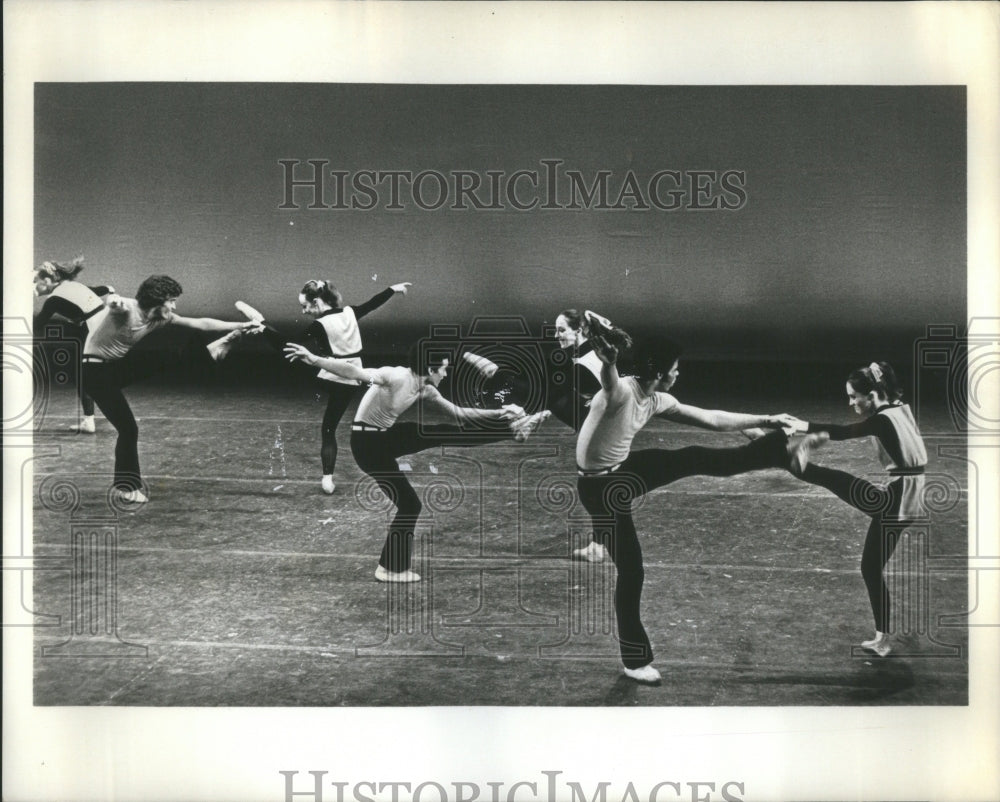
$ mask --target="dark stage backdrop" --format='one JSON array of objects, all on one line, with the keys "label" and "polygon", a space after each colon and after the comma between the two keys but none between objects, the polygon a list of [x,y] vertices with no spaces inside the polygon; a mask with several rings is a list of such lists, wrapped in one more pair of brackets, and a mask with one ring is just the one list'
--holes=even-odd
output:
[{"label": "dark stage backdrop", "polygon": [[686,342],[690,354],[711,358],[864,359],[904,353],[930,324],[966,321],[966,108],[964,87],[766,87],[338,85],[129,83],[39,84],[35,88],[35,261],[87,256],[86,282],[111,283],[130,296],[146,274],[169,273],[184,285],[180,312],[234,318],[233,300],[245,299],[291,329],[306,322],[297,306],[297,291],[308,278],[329,278],[356,304],[392,282],[413,281],[412,294],[374,313],[364,324],[369,347],[378,352],[397,350],[433,322],[469,325],[476,316],[522,315],[537,334],[566,305],[594,308],[637,330],[664,328]]}]

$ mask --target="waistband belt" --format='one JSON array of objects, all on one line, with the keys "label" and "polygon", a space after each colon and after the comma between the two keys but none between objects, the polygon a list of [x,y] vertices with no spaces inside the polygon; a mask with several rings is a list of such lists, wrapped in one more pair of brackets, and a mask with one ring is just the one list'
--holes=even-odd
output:
[{"label": "waistband belt", "polygon": [[889,473],[892,476],[911,476],[922,475],[925,473],[925,469],[922,465],[918,467],[910,468],[899,468],[890,470]]},{"label": "waistband belt", "polygon": [[373,426],[369,424],[355,421],[351,425],[351,431],[363,431],[384,432],[388,429],[381,427]]},{"label": "waistband belt", "polygon": [[605,469],[588,469],[578,468],[578,475],[582,477],[589,477],[607,475],[615,472],[619,470],[622,463],[616,465]]},{"label": "waistband belt", "polygon": [[102,363],[106,361],[103,357],[96,356],[90,355],[84,355],[80,358],[82,362],[89,362]]}]

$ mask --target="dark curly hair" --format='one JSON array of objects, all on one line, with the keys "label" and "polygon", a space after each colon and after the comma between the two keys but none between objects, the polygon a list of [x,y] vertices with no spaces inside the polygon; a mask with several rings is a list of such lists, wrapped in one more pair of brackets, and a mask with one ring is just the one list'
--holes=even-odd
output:
[{"label": "dark curly hair", "polygon": [[674,364],[682,356],[682,349],[680,345],[667,337],[656,336],[643,339],[636,343],[629,361],[632,374],[641,381],[654,379],[658,376],[666,376]]},{"label": "dark curly hair", "polygon": [[161,305],[171,298],[178,298],[182,293],[182,287],[177,281],[167,275],[153,275],[144,280],[140,285],[136,294],[136,299],[141,309],[148,310]]}]

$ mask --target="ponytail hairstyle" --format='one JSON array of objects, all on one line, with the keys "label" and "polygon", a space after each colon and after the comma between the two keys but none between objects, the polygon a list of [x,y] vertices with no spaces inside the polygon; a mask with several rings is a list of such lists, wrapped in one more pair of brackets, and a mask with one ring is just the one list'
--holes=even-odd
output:
[{"label": "ponytail hairstyle", "polygon": [[869,365],[858,369],[850,373],[847,381],[855,391],[866,395],[873,392],[891,402],[895,402],[902,398],[903,393],[893,369],[888,362],[873,362]]},{"label": "ponytail hairstyle", "polygon": [[561,316],[565,318],[570,328],[574,331],[582,331],[584,336],[588,336],[589,332],[586,322],[581,312],[574,308],[569,308],[559,312],[557,316]]},{"label": "ponytail hairstyle", "polygon": [[343,308],[343,297],[337,288],[329,282],[324,280],[309,280],[303,287],[300,293],[307,301],[312,301],[318,298],[334,308]]},{"label": "ponytail hairstyle", "polygon": [[36,270],[36,274],[46,276],[56,283],[74,279],[84,268],[84,256],[78,255],[72,260],[65,263],[50,261],[45,261]]}]

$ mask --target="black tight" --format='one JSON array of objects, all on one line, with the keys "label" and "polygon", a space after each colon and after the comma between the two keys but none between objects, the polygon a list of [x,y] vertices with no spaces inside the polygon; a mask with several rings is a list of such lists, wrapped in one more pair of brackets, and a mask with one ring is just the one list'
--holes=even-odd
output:
[{"label": "black tight", "polygon": [[327,385],[328,399],[322,422],[321,435],[321,458],[323,474],[328,475],[334,473],[338,452],[338,447],[336,437],[336,429],[350,403],[358,389],[358,385],[352,384],[346,384],[330,381],[322,382]]},{"label": "black tight", "polygon": [[631,505],[633,500],[652,490],[688,476],[697,475],[729,476],[760,469],[785,467],[787,463],[787,437],[780,430],[747,445],[731,448],[688,447],[674,450],[652,449],[632,452],[617,472],[600,476],[582,476],[578,478],[578,491],[582,504],[592,517],[594,540],[606,543],[617,570],[615,593],[615,608],[622,661],[627,668],[638,668],[653,662],[653,653],[648,636],[641,621],[640,605],[644,574],[642,552],[632,516]]},{"label": "black tight", "polygon": [[801,477],[804,481],[826,488],[842,500],[871,518],[862,552],[861,571],[866,586],[877,632],[889,632],[891,611],[888,588],[884,575],[884,569],[895,549],[899,539],[909,522],[898,520],[904,479],[900,477],[884,488],[840,470],[828,468],[809,463]]},{"label": "black tight", "polygon": [[130,352],[120,359],[103,362],[83,361],[81,391],[91,397],[118,434],[115,451],[114,486],[124,490],[138,489],[142,485],[138,452],[138,425],[122,389],[134,382],[181,364],[185,370],[210,367],[213,363],[205,347],[193,336],[180,351],[146,349]]},{"label": "black tight", "polygon": [[351,442],[352,453],[359,467],[376,481],[379,488],[396,507],[396,513],[390,524],[379,562],[382,567],[392,572],[404,571],[410,568],[414,530],[422,508],[420,498],[396,462],[397,457],[422,451],[436,446],[475,446],[511,439],[511,432],[500,433],[465,430],[452,424],[424,425],[413,422],[396,423],[388,431],[352,431]]}]

